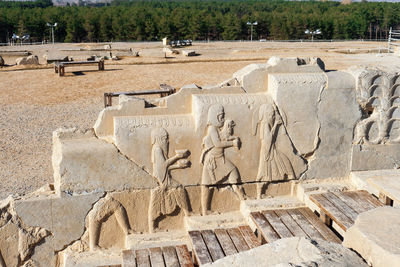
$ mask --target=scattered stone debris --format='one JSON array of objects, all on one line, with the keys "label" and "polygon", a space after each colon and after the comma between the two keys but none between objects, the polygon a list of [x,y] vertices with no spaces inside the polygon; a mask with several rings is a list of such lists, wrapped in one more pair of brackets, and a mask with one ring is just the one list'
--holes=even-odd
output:
[{"label": "scattered stone debris", "polygon": [[19,65],[39,65],[39,60],[37,56],[35,55],[31,55],[27,57],[21,57],[16,59],[16,64]]}]

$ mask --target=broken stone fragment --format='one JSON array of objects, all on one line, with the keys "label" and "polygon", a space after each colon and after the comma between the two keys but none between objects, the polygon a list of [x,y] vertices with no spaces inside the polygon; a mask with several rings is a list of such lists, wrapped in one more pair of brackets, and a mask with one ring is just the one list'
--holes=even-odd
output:
[{"label": "broken stone fragment", "polygon": [[400,234],[400,209],[385,206],[377,208],[360,214],[357,218],[354,225],[347,230],[344,236],[344,245],[356,251],[371,265],[375,267],[400,266]]}]

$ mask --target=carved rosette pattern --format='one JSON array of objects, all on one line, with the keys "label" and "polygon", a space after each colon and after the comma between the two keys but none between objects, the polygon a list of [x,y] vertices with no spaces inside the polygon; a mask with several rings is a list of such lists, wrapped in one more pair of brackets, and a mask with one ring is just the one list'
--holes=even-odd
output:
[{"label": "carved rosette pattern", "polygon": [[377,144],[400,143],[400,74],[388,73],[378,70],[368,70],[360,75],[357,91],[357,99],[363,113],[362,119],[358,122],[355,128],[354,144]]}]

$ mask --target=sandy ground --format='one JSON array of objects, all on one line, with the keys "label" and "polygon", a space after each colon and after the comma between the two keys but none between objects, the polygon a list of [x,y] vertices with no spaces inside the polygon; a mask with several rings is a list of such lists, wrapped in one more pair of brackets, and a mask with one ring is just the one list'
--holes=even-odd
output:
[{"label": "sandy ground", "polygon": [[[34,190],[46,183],[52,183],[51,148],[52,131],[60,127],[71,127],[88,128],[92,126],[97,118],[98,113],[103,107],[103,92],[130,91],[156,89],[160,83],[165,83],[177,88],[193,83],[203,86],[218,83],[231,77],[234,72],[249,64],[265,62],[270,56],[293,57],[302,57],[319,56],[325,62],[327,70],[342,70],[354,65],[364,65],[373,64],[400,68],[400,57],[385,53],[386,43],[366,42],[306,43],[252,42],[218,42],[216,43],[196,43],[188,49],[195,50],[199,55],[195,57],[186,57],[179,55],[165,59],[160,43],[118,43],[112,44],[113,49],[118,48],[124,49],[129,48],[140,51],[140,57],[126,57],[119,61],[106,61],[106,71],[100,72],[93,66],[66,68],[66,77],[58,77],[51,65],[45,65],[43,55],[47,53],[59,53],[71,56],[75,59],[83,59],[94,53],[87,51],[77,51],[81,48],[101,48],[103,44],[65,44],[29,46],[0,47],[0,54],[9,66],[0,68],[0,199],[12,193],[23,194]],[[41,65],[37,67],[28,67],[14,66],[16,57],[5,51],[28,50],[39,56]]]}]

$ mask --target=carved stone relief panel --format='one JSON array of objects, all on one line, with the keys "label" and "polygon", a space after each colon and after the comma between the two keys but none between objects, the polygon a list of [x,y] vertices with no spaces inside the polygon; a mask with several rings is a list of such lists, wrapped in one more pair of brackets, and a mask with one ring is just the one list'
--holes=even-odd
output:
[{"label": "carved stone relief panel", "polygon": [[354,136],[354,144],[373,144],[371,145],[381,144],[400,143],[400,75],[393,73],[387,73],[380,70],[368,70],[360,75],[357,91],[357,99],[363,112],[363,116],[356,126]]}]

